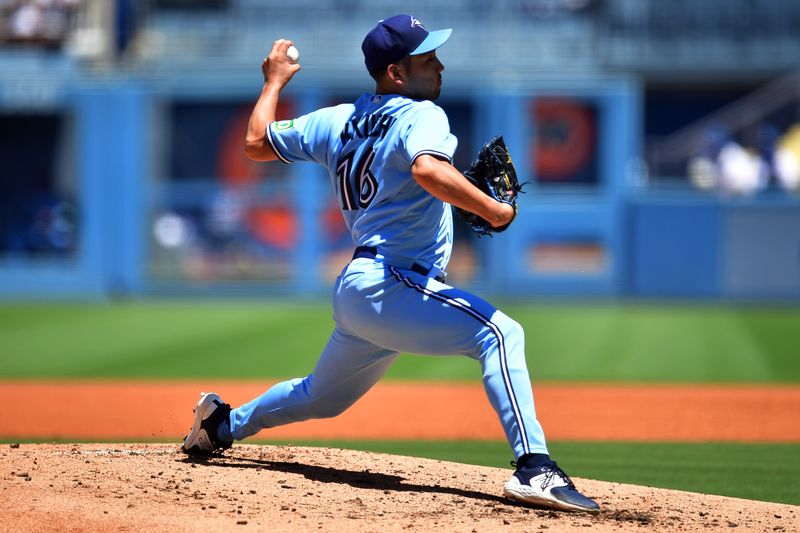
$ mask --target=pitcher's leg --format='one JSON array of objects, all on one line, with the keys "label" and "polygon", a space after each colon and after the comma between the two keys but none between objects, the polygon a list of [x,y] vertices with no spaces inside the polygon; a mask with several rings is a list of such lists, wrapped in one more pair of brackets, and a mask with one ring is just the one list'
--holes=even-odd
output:
[{"label": "pitcher's leg", "polygon": [[548,453],[542,427],[537,418],[531,384],[525,358],[523,327],[500,311],[496,311],[488,323],[481,345],[481,352],[478,358],[482,365],[484,386],[490,402],[500,418],[507,438],[517,458],[525,454],[534,453]]},{"label": "pitcher's leg", "polygon": [[[536,415],[530,379],[526,365],[523,329],[519,324],[484,300],[472,294],[415,274],[389,267],[398,283],[385,289],[382,296],[387,301],[391,298],[391,305],[380,305],[380,321],[366,314],[348,317],[360,335],[395,351],[437,355],[463,354],[478,360],[482,366],[484,386],[491,404],[498,414],[516,457],[529,453],[547,453],[544,434]],[[369,329],[360,324],[369,324]]]},{"label": "pitcher's leg", "polygon": [[263,429],[310,419],[333,417],[344,411],[371,388],[387,370],[396,357],[396,352],[382,348],[361,339],[351,336],[337,328],[329,340],[313,372],[305,378],[293,379],[276,384],[260,396],[232,411],[230,418],[232,436],[239,441]]}]

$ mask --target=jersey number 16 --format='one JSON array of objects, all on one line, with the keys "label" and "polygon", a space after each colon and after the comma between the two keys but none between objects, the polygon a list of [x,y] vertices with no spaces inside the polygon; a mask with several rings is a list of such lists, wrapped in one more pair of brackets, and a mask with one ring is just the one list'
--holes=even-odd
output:
[{"label": "jersey number 16", "polygon": [[374,160],[375,154],[374,150],[367,148],[354,166],[356,151],[354,150],[342,156],[337,165],[336,170],[341,206],[343,210],[354,210],[367,207],[374,198],[378,187],[377,180],[370,170],[370,166]]}]

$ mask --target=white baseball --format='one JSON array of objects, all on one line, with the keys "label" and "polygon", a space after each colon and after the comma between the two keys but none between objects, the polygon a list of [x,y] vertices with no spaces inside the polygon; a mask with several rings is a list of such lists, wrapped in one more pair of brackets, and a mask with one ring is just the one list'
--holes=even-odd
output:
[{"label": "white baseball", "polygon": [[297,48],[293,45],[291,45],[287,50],[286,54],[291,63],[297,63],[299,59],[300,55],[300,54]]}]

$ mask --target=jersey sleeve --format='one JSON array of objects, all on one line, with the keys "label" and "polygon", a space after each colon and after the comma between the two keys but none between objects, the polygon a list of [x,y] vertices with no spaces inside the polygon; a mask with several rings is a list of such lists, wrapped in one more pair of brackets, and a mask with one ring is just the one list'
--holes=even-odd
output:
[{"label": "jersey sleeve", "polygon": [[312,161],[327,165],[327,145],[330,137],[329,132],[331,125],[329,109],[322,109],[294,119],[271,122],[266,129],[266,137],[272,148],[281,161],[288,164],[297,161]]},{"label": "jersey sleeve", "polygon": [[411,166],[417,157],[424,154],[431,155],[437,158],[451,162],[457,146],[457,138],[451,134],[448,118],[441,108],[436,105],[420,109],[412,116],[404,140],[405,153]]}]

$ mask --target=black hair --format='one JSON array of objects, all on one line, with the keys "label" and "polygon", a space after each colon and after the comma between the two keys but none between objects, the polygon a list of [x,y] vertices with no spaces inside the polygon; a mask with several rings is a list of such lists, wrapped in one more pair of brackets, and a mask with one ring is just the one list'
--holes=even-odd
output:
[{"label": "black hair", "polygon": [[[386,73],[389,65],[387,65],[381,68],[381,69],[369,72],[370,76],[378,83]],[[407,55],[394,63],[389,64],[401,64],[408,69],[410,64],[411,59],[411,55]]]}]

